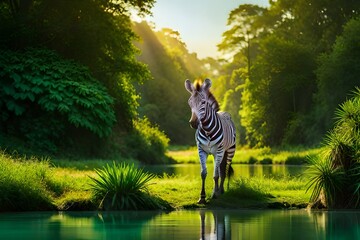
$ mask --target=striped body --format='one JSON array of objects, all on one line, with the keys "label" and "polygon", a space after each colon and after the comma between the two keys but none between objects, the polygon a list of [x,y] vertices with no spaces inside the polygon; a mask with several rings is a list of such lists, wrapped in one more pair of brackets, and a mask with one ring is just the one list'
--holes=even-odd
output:
[{"label": "striped body", "polygon": [[[236,139],[235,127],[232,121],[229,113],[225,112],[217,112],[208,105],[206,114],[202,121],[201,119],[197,130],[195,134],[196,141],[199,153],[201,168],[201,175],[207,174],[206,164],[207,156],[210,154],[214,156],[215,163],[214,172],[214,177],[219,176],[220,172],[220,168],[218,168],[223,160],[228,164],[230,164],[235,153]],[[226,152],[226,159],[223,158]]]},{"label": "striped body", "polygon": [[[201,168],[202,185],[201,196],[199,203],[205,203],[205,180],[207,173],[206,161],[209,154],[214,155],[214,173],[213,175],[215,184],[213,194],[213,198],[225,191],[223,187],[226,174],[226,167],[228,164],[228,169],[232,169],[230,164],[235,153],[236,134],[235,128],[229,113],[225,112],[219,112],[219,104],[209,90],[212,82],[207,78],[203,84],[197,82],[194,86],[189,80],[185,81],[185,87],[191,94],[189,101],[189,105],[192,111],[192,115],[189,122],[192,127],[197,129],[195,134],[195,138],[198,149]],[[217,183],[220,175],[220,189]]]}]

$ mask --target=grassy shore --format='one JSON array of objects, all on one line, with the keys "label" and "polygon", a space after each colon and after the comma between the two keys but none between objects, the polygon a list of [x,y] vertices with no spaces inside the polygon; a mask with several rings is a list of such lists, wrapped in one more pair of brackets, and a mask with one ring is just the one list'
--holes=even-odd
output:
[{"label": "grassy shore", "polygon": [[[0,211],[68,210],[96,210],[99,203],[95,202],[92,198],[93,194],[90,189],[91,180],[88,176],[96,177],[95,169],[103,166],[112,161],[55,161],[47,159],[25,159],[12,157],[0,152]],[[191,178],[183,176],[164,176],[153,178],[148,189],[150,194],[167,202],[173,209],[194,208],[265,208],[274,207],[278,208],[301,207],[306,206],[310,196],[304,192],[306,188],[304,179],[298,178],[271,179],[265,178],[241,178],[233,179],[230,183],[230,187],[225,194],[214,200],[210,199],[213,183],[211,177],[207,180],[206,185],[208,204],[200,205],[196,203],[199,197],[201,181],[198,177]]]}]

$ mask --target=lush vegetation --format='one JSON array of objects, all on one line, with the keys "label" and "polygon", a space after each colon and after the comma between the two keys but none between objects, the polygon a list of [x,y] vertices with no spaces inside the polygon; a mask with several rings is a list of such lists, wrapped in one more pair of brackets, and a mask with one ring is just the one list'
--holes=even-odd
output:
[{"label": "lush vegetation", "polygon": [[84,128],[99,137],[108,136],[116,120],[113,106],[114,100],[107,92],[91,75],[88,69],[71,61],[62,59],[52,51],[40,49],[29,49],[22,53],[6,50],[0,51],[0,65],[2,69],[1,75],[2,79],[0,94],[0,103],[3,135],[20,138],[24,135],[24,139],[31,147],[52,152],[57,152],[57,148],[64,139],[71,140],[64,134],[76,128]]},{"label": "lush vegetation", "polygon": [[315,207],[342,208],[359,208],[360,206],[360,125],[360,89],[357,89],[352,98],[340,105],[336,112],[336,122],[334,127],[328,134],[324,141],[325,146],[322,153],[313,158],[310,158],[309,176],[311,177],[308,184],[308,189],[312,189],[312,194],[311,198]]},{"label": "lush vegetation", "polygon": [[[196,204],[202,179],[198,177],[164,175],[158,176],[150,175],[131,164],[118,164],[108,161],[67,161],[51,160],[27,159],[12,157],[3,153],[0,156],[0,211],[61,210],[94,210],[99,208],[106,209],[169,209],[197,208],[206,206]],[[297,207],[305,207],[309,199],[310,193],[305,194],[306,187],[304,179],[300,177],[290,178],[286,177],[281,179],[265,178],[240,178],[232,180],[229,190],[219,199],[209,201],[206,207],[213,208],[235,208],[252,207],[259,208],[278,207],[282,208]],[[210,180],[206,182],[206,191],[210,194],[214,183]]]},{"label": "lush vegetation", "polygon": [[154,0],[140,1],[81,1],[61,3],[45,0],[15,1],[0,1],[0,78],[0,106],[1,114],[0,141],[1,147],[9,152],[15,151],[27,154],[85,157],[119,158],[123,157],[144,160],[141,154],[147,155],[147,159],[154,162],[158,159],[162,162],[166,161],[164,154],[168,141],[167,137],[145,118],[139,118],[137,109],[139,96],[135,89],[135,84],[141,83],[150,78],[150,73],[146,66],[137,60],[136,56],[139,52],[133,43],[137,38],[132,29],[130,13],[144,15],[149,14]]},{"label": "lush vegetation", "polygon": [[232,60],[225,64],[220,70],[221,77],[215,79],[214,86],[220,85],[214,93],[222,99],[223,110],[229,111],[236,120],[240,144],[250,146],[309,145],[320,143],[323,135],[333,124],[333,113],[338,104],[344,101],[348,93],[358,86],[359,82],[359,24],[360,3],[356,1],[340,1],[326,0],[322,1],[300,0],[292,1],[280,0],[270,2],[270,7],[260,7],[256,5],[244,4],[230,12],[228,20],[228,30],[223,33],[223,41],[218,45],[219,49],[233,56]]}]

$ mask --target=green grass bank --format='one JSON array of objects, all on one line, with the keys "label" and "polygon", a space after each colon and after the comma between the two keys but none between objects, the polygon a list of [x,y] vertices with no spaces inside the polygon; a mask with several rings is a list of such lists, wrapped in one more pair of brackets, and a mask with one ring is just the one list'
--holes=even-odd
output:
[{"label": "green grass bank", "polygon": [[[96,210],[100,203],[94,199],[90,186],[92,177],[97,178],[95,169],[112,163],[112,161],[71,161],[13,157],[0,152],[0,211],[31,211],[54,210]],[[232,179],[226,193],[217,199],[210,199],[213,183],[210,176],[206,182],[207,198],[208,202],[205,206],[196,203],[199,197],[201,179],[197,177],[190,178],[185,176],[170,176],[164,175],[153,178],[147,188],[149,194],[168,203],[170,209],[209,208],[280,208],[305,207],[309,201],[310,193],[306,193],[305,179],[301,177],[295,178],[271,179],[265,178],[240,178]]]}]

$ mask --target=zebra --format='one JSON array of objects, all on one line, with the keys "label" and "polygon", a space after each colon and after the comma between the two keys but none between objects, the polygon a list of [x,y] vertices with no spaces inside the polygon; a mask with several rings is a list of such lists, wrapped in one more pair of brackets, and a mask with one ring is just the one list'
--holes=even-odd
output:
[{"label": "zebra", "polygon": [[[215,98],[209,90],[212,84],[210,79],[205,79],[204,83],[197,81],[193,84],[188,80],[185,81],[185,88],[191,95],[188,102],[192,112],[191,118],[189,122],[192,128],[196,129],[195,138],[198,150],[201,168],[201,174],[202,184],[199,202],[197,203],[202,204],[206,204],[205,183],[207,172],[206,162],[209,154],[213,155],[215,164],[213,176],[214,182],[214,187],[212,195],[214,199],[224,192],[224,183],[226,175],[230,176],[233,171],[231,164],[232,159],[235,153],[236,143],[236,136],[234,123],[232,121],[229,113],[225,112],[219,112],[219,105]],[[220,175],[220,187],[218,182]]]}]

